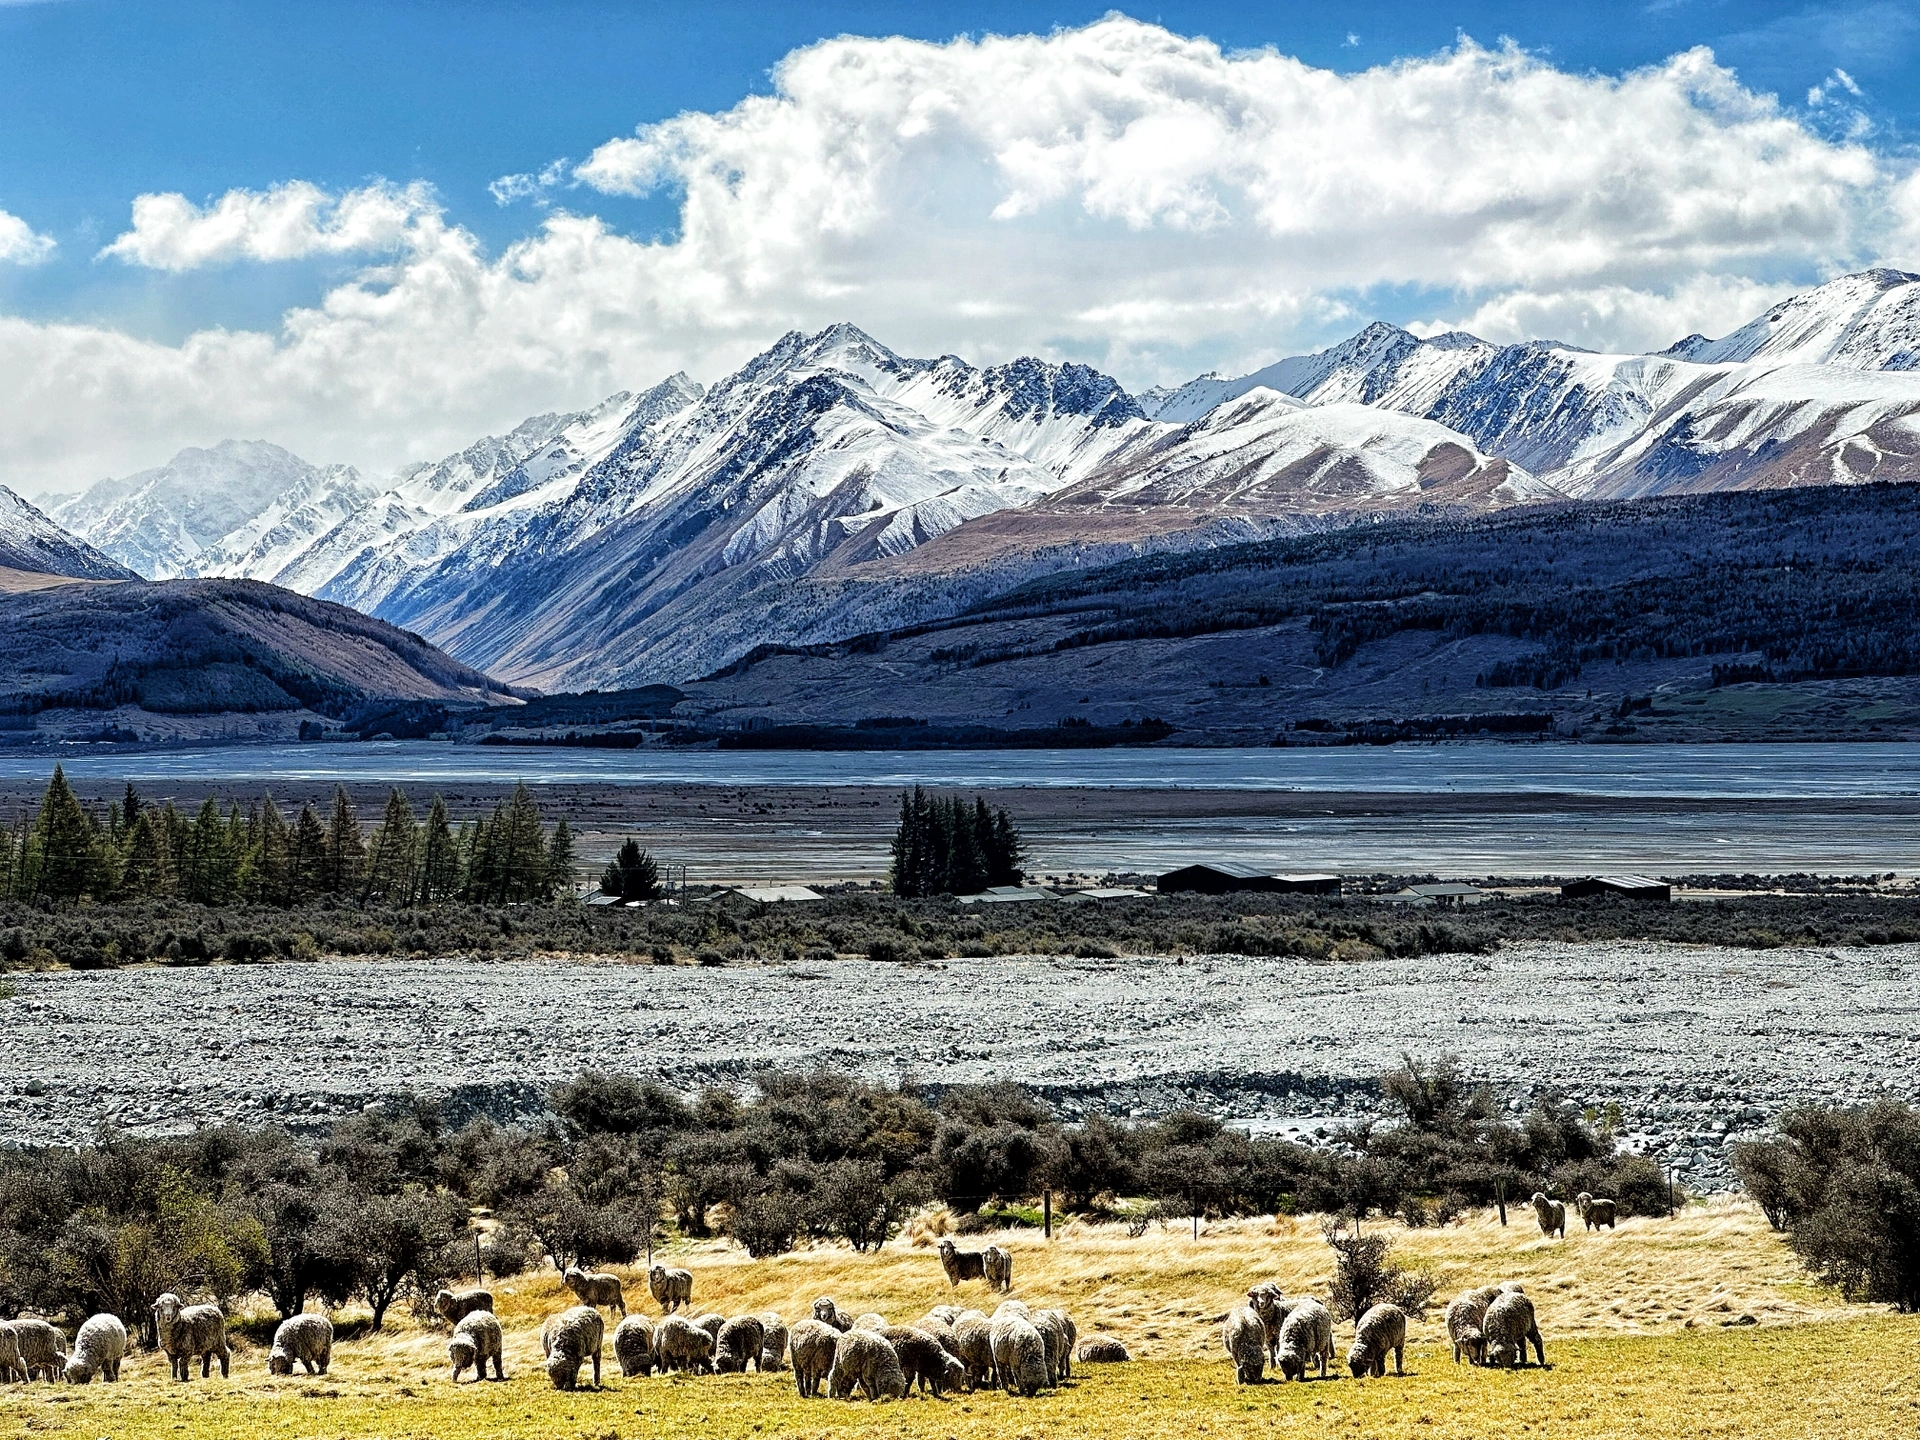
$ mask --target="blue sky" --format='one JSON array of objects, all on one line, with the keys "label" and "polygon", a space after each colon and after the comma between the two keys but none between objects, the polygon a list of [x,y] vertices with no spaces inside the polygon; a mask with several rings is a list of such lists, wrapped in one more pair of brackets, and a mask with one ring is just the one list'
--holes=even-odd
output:
[{"label": "blue sky", "polygon": [[[434,223],[469,235],[484,258],[535,235],[553,212],[588,213],[617,236],[670,244],[679,237],[685,186],[670,177],[572,178],[511,205],[498,204],[488,186],[499,177],[595,156],[608,142],[683,113],[727,115],[746,97],[774,93],[773,69],[794,50],[843,34],[945,42],[958,35],[1039,34],[1091,25],[1109,10],[1100,3],[745,4],[477,3],[136,3],[132,0],[0,1],[0,208],[36,236],[35,263],[0,264],[0,312],[44,326],[79,323],[131,341],[173,347],[217,329],[279,335],[285,314],[350,286],[381,290],[365,268],[379,258],[345,245],[274,258],[156,263],[98,256],[128,229],[136,196],[174,193],[200,208],[235,190],[260,194],[298,180],[336,197],[377,181],[431,186]],[[1883,190],[1901,177],[1920,133],[1920,0],[1820,4],[1661,0],[1651,4],[1349,3],[1160,3],[1123,13],[1182,38],[1207,37],[1229,52],[1266,47],[1338,76],[1509,38],[1558,77],[1617,76],[1705,45],[1748,95],[1778,95],[1782,114],[1811,143],[1873,156]],[[1561,304],[1546,282],[1436,266],[1293,279],[1256,326],[1172,324],[1158,340],[1133,311],[1127,338],[1093,354],[1085,317],[1125,310],[1132,279],[1113,247],[1086,252],[1115,264],[1109,294],[1082,299],[1069,314],[1004,331],[1006,342],[1109,363],[1136,384],[1211,365],[1247,364],[1345,332],[1370,309],[1403,323],[1474,318],[1487,326],[1561,323],[1590,342],[1637,343],[1667,323],[1720,323],[1756,297],[1891,253],[1857,213],[1818,239],[1771,240],[1640,277],[1609,261],[1578,282],[1580,295],[1659,295],[1671,303],[1660,319],[1624,320],[1620,299]],[[621,364],[723,362],[767,337],[734,323],[732,344],[706,353],[677,340],[629,350]],[[1053,228],[1055,239],[1096,213],[1117,242],[1144,233],[1136,212],[1091,203]],[[766,331],[820,318],[818,306],[765,293]],[[526,409],[593,387],[610,370],[592,367],[562,384],[528,388]],[[899,302],[878,295],[848,302],[855,318],[880,330]],[[941,348],[998,350],[1002,333],[981,321]],[[1212,225],[1154,201],[1144,228]],[[504,379],[470,416],[511,413],[516,393]],[[44,486],[51,439],[12,458]],[[257,396],[229,409],[266,427],[274,409]],[[922,344],[939,330],[934,318],[901,327]],[[1798,175],[1826,200],[1836,180]],[[811,293],[852,293],[837,279]]]}]

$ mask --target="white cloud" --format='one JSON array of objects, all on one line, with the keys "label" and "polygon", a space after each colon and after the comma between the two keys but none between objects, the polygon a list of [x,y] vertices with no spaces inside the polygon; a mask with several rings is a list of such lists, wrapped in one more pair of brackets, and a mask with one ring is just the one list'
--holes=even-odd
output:
[{"label": "white cloud", "polygon": [[787,328],[851,318],[909,354],[954,351],[985,362],[1030,352],[1099,363],[1133,385],[1257,363],[1374,316],[1382,294],[1514,338],[1538,332],[1602,348],[1639,348],[1738,325],[1788,285],[1876,259],[1905,236],[1890,160],[1816,134],[1698,50],[1620,78],[1565,73],[1528,54],[1471,45],[1346,76],[1269,51],[1236,54],[1121,17],[1076,31],[948,42],[839,38],[793,53],[776,69],[774,90],[719,113],[689,113],[603,145],[578,167],[500,181],[497,199],[663,192],[679,196],[678,232],[655,242],[622,237],[593,215],[550,210],[531,234],[495,257],[441,216],[426,189],[377,185],[336,197],[299,182],[195,206],[179,196],[146,196],[109,254],[170,270],[235,260],[388,251],[382,263],[286,317],[275,334],[208,330],[165,346],[97,327],[0,321],[0,464],[28,486],[64,486],[158,461],[179,444],[268,436],[316,460],[348,460],[374,471],[441,454],[544,408],[579,405],[681,368],[710,380]]},{"label": "white cloud", "polygon": [[50,257],[56,248],[56,242],[50,237],[37,233],[24,221],[4,210],[0,210],[0,263],[29,265],[38,263]]},{"label": "white cloud", "polygon": [[263,191],[231,190],[203,209],[177,193],[143,194],[133,202],[133,225],[99,253],[145,267],[177,272],[242,260],[261,262],[284,261],[316,255],[362,254],[417,246],[439,228],[438,210],[429,187],[419,183],[404,187],[381,182],[334,196],[309,183],[297,180]]}]

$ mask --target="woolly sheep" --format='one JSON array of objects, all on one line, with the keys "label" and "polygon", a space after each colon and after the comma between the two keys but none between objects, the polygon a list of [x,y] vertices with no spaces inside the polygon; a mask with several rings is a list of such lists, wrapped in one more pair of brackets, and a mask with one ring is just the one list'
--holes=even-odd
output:
[{"label": "woolly sheep", "polygon": [[325,1374],[329,1366],[334,1335],[333,1325],[324,1315],[297,1314],[280,1323],[275,1332],[268,1360],[269,1373],[279,1376],[291,1375],[296,1362],[300,1363],[308,1374]]},{"label": "woolly sheep", "polygon": [[71,1355],[65,1366],[65,1377],[70,1383],[86,1385],[98,1374],[105,1383],[119,1380],[119,1366],[127,1350],[128,1336],[124,1326],[116,1315],[101,1313],[83,1323],[76,1335]]},{"label": "woolly sheep", "polygon": [[673,1314],[679,1307],[690,1303],[693,1276],[688,1270],[670,1268],[657,1264],[648,1271],[649,1292],[665,1314]]},{"label": "woolly sheep", "polygon": [[1603,1227],[1615,1229],[1616,1203],[1611,1199],[1597,1198],[1586,1192],[1581,1192],[1576,1198],[1576,1207],[1583,1220],[1588,1231]]},{"label": "woolly sheep", "polygon": [[737,1316],[726,1320],[715,1337],[714,1368],[717,1373],[744,1373],[750,1363],[757,1370],[761,1369],[761,1359],[766,1327],[755,1316]]},{"label": "woolly sheep", "polygon": [[26,1381],[30,1378],[21,1357],[20,1338],[14,1322],[0,1321],[0,1383],[9,1383],[16,1380]]},{"label": "woolly sheep", "polygon": [[1533,1304],[1525,1294],[1517,1290],[1503,1290],[1488,1307],[1484,1321],[1488,1365],[1510,1368],[1526,1363],[1526,1345],[1531,1341],[1541,1368],[1545,1367],[1543,1342],[1537,1326]]},{"label": "woolly sheep", "polygon": [[916,1327],[891,1326],[882,1333],[899,1359],[907,1390],[911,1392],[917,1380],[922,1389],[938,1396],[948,1389],[962,1389],[966,1379],[966,1367],[931,1334]]},{"label": "woolly sheep", "polygon": [[1048,1388],[1057,1387],[1064,1376],[1069,1361],[1067,1352],[1069,1343],[1060,1311],[1042,1310],[1028,1315],[1029,1322],[1041,1334],[1045,1347]]},{"label": "woolly sheep", "polygon": [[1564,1204],[1550,1199],[1542,1193],[1535,1192],[1531,1200],[1542,1234],[1551,1237],[1557,1235],[1564,1239],[1566,1218],[1566,1208]]},{"label": "woolly sheep", "polygon": [[820,1319],[801,1319],[791,1328],[788,1343],[798,1393],[805,1399],[818,1395],[821,1383],[830,1373],[841,1332],[838,1328]]},{"label": "woolly sheep", "polygon": [[691,1323],[697,1328],[706,1332],[713,1341],[717,1344],[720,1331],[726,1322],[726,1317],[716,1312],[710,1312],[692,1318]]},{"label": "woolly sheep", "polygon": [[43,1378],[52,1382],[64,1369],[68,1354],[65,1339],[59,1330],[43,1319],[35,1317],[24,1317],[13,1322],[20,1358],[28,1380]]},{"label": "woolly sheep", "polygon": [[821,1297],[812,1304],[812,1317],[832,1327],[837,1331],[844,1332],[852,1328],[853,1322],[840,1311],[834,1301],[828,1297]]},{"label": "woolly sheep", "polygon": [[1077,1327],[1066,1309],[1056,1307],[1040,1312],[1041,1316],[1050,1317],[1059,1326],[1064,1342],[1060,1350],[1057,1368],[1059,1379],[1070,1380],[1074,1349],[1078,1339]]},{"label": "woolly sheep", "polygon": [[1446,1329],[1453,1348],[1453,1358],[1456,1365],[1463,1356],[1473,1365],[1485,1363],[1485,1338],[1483,1328],[1485,1312],[1497,1291],[1487,1288],[1464,1292],[1448,1304],[1445,1314]]},{"label": "woolly sheep", "polygon": [[655,1328],[653,1333],[655,1362],[663,1372],[678,1370],[697,1374],[709,1372],[714,1337],[682,1315],[666,1316]]},{"label": "woolly sheep", "polygon": [[991,1340],[991,1320],[977,1309],[962,1313],[953,1323],[957,1354],[967,1368],[969,1385],[976,1389],[992,1384],[995,1370]]},{"label": "woolly sheep", "polygon": [[959,1352],[957,1339],[951,1322],[943,1318],[939,1313],[930,1311],[927,1315],[912,1323],[912,1327],[933,1336],[949,1353],[957,1356]]},{"label": "woolly sheep", "polygon": [[982,1252],[984,1276],[989,1288],[1003,1293],[1012,1291],[1013,1258],[1008,1250],[997,1246],[988,1246]]},{"label": "woolly sheep", "polygon": [[929,1310],[929,1315],[940,1319],[951,1326],[965,1311],[963,1307],[951,1305],[936,1305]]},{"label": "woolly sheep", "polygon": [[996,1320],[1005,1316],[1018,1316],[1022,1318],[1031,1319],[1031,1312],[1028,1306],[1022,1301],[1010,1299],[1002,1302],[996,1309],[991,1318]]},{"label": "woolly sheep", "polygon": [[171,1378],[183,1381],[190,1380],[190,1363],[195,1358],[200,1358],[202,1378],[209,1376],[212,1360],[218,1358],[223,1378],[229,1375],[231,1353],[226,1339],[224,1316],[217,1305],[185,1306],[177,1295],[170,1292],[161,1295],[152,1306],[160,1349],[169,1356]]},{"label": "woolly sheep", "polygon": [[995,1374],[1000,1388],[1029,1398],[1037,1394],[1047,1383],[1047,1355],[1045,1339],[1028,1319],[1016,1313],[1008,1313],[996,1317],[992,1322],[990,1336]]},{"label": "woolly sheep", "polygon": [[452,1382],[458,1385],[463,1370],[472,1367],[477,1382],[487,1379],[488,1362],[492,1363],[495,1380],[505,1381],[503,1362],[504,1342],[501,1324],[491,1310],[476,1310],[462,1317],[456,1325],[448,1346]]},{"label": "woolly sheep", "polygon": [[839,1338],[827,1380],[829,1395],[835,1399],[852,1399],[859,1390],[871,1401],[903,1398],[906,1390],[905,1376],[898,1356],[882,1333],[855,1326]]},{"label": "woolly sheep", "polygon": [[582,1304],[599,1308],[618,1309],[623,1317],[626,1313],[621,1281],[614,1274],[588,1271],[576,1265],[568,1267],[563,1273],[563,1282],[579,1299]]},{"label": "woolly sheep", "polygon": [[1092,1334],[1080,1342],[1077,1348],[1076,1358],[1079,1363],[1086,1364],[1111,1363],[1130,1363],[1131,1357],[1123,1343],[1114,1337],[1103,1334]]},{"label": "woolly sheep", "polygon": [[1279,1337],[1288,1309],[1282,1289],[1275,1281],[1257,1283],[1246,1292],[1247,1303],[1261,1319],[1266,1329],[1268,1348],[1268,1362],[1277,1365]]},{"label": "woolly sheep", "polygon": [[1334,1357],[1332,1314],[1325,1306],[1313,1298],[1305,1298],[1293,1303],[1282,1326],[1278,1364],[1284,1379],[1305,1381],[1308,1365],[1317,1364],[1319,1377],[1325,1379],[1327,1365]]},{"label": "woolly sheep", "polygon": [[779,1315],[770,1312],[760,1316],[763,1326],[763,1339],[759,1367],[762,1372],[785,1369],[789,1338],[788,1328]]},{"label": "woolly sheep", "polygon": [[620,1365],[623,1379],[649,1375],[654,1365],[654,1326],[641,1315],[627,1315],[616,1328],[612,1340],[615,1357]]},{"label": "woolly sheep", "polygon": [[881,1332],[889,1328],[889,1322],[886,1317],[876,1312],[866,1312],[857,1317],[850,1328],[871,1330],[877,1332]]},{"label": "woolly sheep", "polygon": [[985,1256],[983,1252],[959,1250],[951,1239],[942,1238],[937,1246],[941,1264],[951,1287],[955,1287],[964,1280],[986,1279]]},{"label": "woolly sheep", "polygon": [[1383,1303],[1371,1307],[1358,1321],[1354,1343],[1348,1353],[1349,1369],[1355,1378],[1370,1375],[1376,1377],[1384,1376],[1386,1355],[1393,1353],[1395,1375],[1404,1375],[1403,1354],[1406,1341],[1407,1317],[1399,1307]]},{"label": "woolly sheep", "polygon": [[600,1388],[604,1323],[596,1307],[577,1305],[547,1318],[542,1330],[542,1349],[549,1377],[555,1389],[569,1391],[576,1389],[581,1366],[591,1359],[594,1386]]},{"label": "woolly sheep", "polygon": [[1267,1336],[1264,1323],[1251,1307],[1241,1305],[1228,1312],[1222,1328],[1223,1344],[1235,1366],[1237,1384],[1257,1384],[1263,1380],[1267,1354]]},{"label": "woolly sheep", "polygon": [[494,1308],[494,1298],[491,1292],[485,1289],[473,1289],[458,1291],[440,1289],[434,1299],[434,1310],[445,1320],[456,1323],[476,1311],[492,1312]]}]

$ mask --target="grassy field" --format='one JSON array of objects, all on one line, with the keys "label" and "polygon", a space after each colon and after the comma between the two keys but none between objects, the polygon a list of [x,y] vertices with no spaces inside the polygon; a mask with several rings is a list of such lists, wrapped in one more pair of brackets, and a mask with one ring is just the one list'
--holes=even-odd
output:
[{"label": "grassy field", "polygon": [[[673,1433],[698,1436],[1167,1437],[1312,1434],[1441,1437],[1905,1436],[1920,1434],[1920,1320],[1845,1305],[1811,1286],[1750,1206],[1723,1200],[1668,1221],[1628,1221],[1619,1231],[1545,1241],[1522,1214],[1504,1231],[1487,1216],[1441,1230],[1396,1232],[1405,1255],[1433,1268],[1445,1297],[1478,1280],[1520,1278],[1537,1302],[1551,1368],[1498,1373],[1451,1364],[1436,1314],[1415,1329],[1405,1378],[1237,1388],[1216,1340],[1218,1318],[1253,1279],[1277,1278],[1290,1290],[1325,1290],[1327,1251],[1311,1221],[1216,1225],[1195,1242],[1185,1229],[1154,1230],[1135,1240],[1118,1227],[1067,1226],[1050,1245],[1031,1233],[999,1237],[1015,1251],[1016,1294],[1068,1305],[1084,1333],[1104,1329],[1129,1343],[1137,1364],[1086,1368],[1062,1391],[1028,1402],[985,1393],[875,1407],[799,1400],[787,1375],[620,1380],[609,1350],[604,1390],[565,1395],[551,1391],[538,1367],[538,1319],[565,1303],[552,1272],[495,1285],[508,1336],[508,1383],[449,1387],[444,1376],[444,1330],[401,1319],[384,1335],[344,1339],[326,1378],[269,1380],[258,1344],[237,1353],[232,1380],[171,1384],[156,1357],[134,1357],[118,1387],[0,1387],[0,1434],[57,1437],[472,1437],[608,1440]],[[818,1294],[904,1322],[949,1297],[924,1228],[873,1256],[827,1248],[756,1263],[719,1244],[677,1257],[695,1271],[695,1310],[804,1312]],[[960,1289],[963,1304],[988,1300],[978,1284]]]}]

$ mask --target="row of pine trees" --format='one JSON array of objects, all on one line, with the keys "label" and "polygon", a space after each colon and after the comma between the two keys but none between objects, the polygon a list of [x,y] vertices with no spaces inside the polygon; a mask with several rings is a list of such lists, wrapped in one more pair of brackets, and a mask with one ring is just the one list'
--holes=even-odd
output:
[{"label": "row of pine trees", "polygon": [[1023,878],[1024,844],[1007,810],[990,808],[979,796],[970,804],[959,797],[943,798],[930,796],[918,785],[911,792],[903,792],[898,827],[892,844],[890,880],[894,894],[905,897],[977,894],[991,887],[1020,884]]},{"label": "row of pine trees", "polygon": [[171,804],[146,804],[130,783],[122,801],[97,815],[86,810],[57,766],[36,814],[0,832],[0,898],[33,901],[180,899],[206,905],[249,903],[288,907],[328,897],[360,905],[538,902],[572,894],[576,866],[572,833],[563,819],[549,831],[524,784],[486,816],[454,827],[438,795],[420,822],[403,791],[392,789],[379,823],[365,835],[345,789],[338,787],[324,819],[310,804],[289,820],[268,795],[244,810],[232,803],[224,814],[211,798],[189,819]]}]

